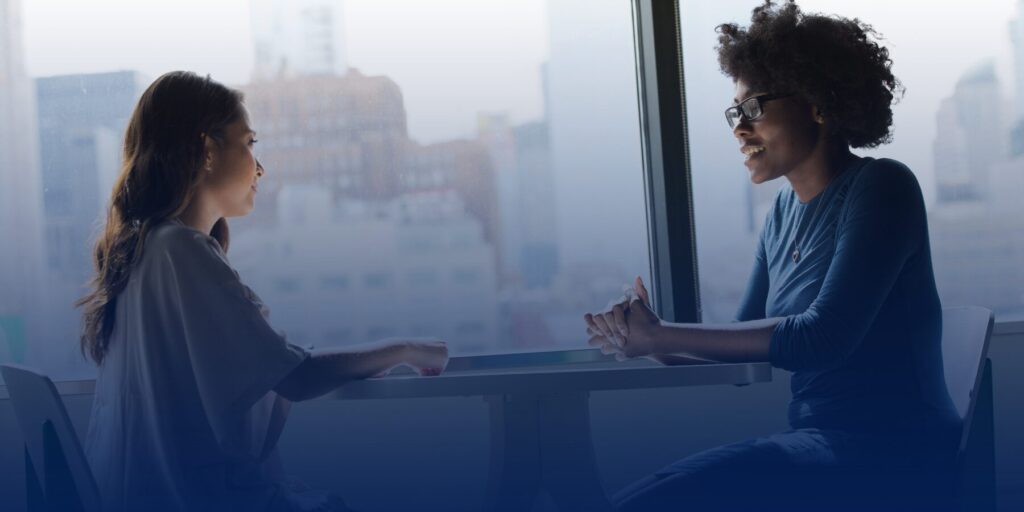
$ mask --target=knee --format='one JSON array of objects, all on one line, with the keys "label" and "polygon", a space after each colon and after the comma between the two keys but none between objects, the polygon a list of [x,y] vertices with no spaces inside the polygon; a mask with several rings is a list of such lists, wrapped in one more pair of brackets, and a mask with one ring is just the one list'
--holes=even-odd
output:
[{"label": "knee", "polygon": [[729,493],[725,484],[717,479],[700,478],[708,475],[696,475],[683,472],[668,474],[662,472],[642,479],[624,488],[613,496],[612,501],[614,508],[617,512],[650,512],[690,510],[701,511],[717,510],[719,505],[725,502],[732,502],[728,498]]}]

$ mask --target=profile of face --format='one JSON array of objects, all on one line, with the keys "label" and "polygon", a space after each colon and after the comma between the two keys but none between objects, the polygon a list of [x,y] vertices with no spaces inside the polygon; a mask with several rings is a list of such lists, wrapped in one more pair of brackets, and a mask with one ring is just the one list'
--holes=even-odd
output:
[{"label": "profile of face", "polygon": [[761,97],[772,94],[767,101],[760,101],[761,115],[752,120],[743,115],[738,118],[732,132],[740,144],[740,152],[745,155],[744,163],[750,174],[751,181],[756,184],[772,180],[785,175],[805,162],[815,151],[824,149],[825,139],[824,127],[816,108],[796,96],[786,95],[786,91],[766,91],[752,90],[744,80],[736,80],[734,105],[739,105],[752,98]]},{"label": "profile of face", "polygon": [[255,158],[253,150],[256,142],[255,131],[250,127],[247,114],[226,127],[223,140],[219,143],[210,137],[206,137],[207,158],[204,177],[200,184],[199,196],[208,203],[208,207],[222,217],[233,217],[244,216],[252,211],[258,189],[258,182],[265,171]]}]

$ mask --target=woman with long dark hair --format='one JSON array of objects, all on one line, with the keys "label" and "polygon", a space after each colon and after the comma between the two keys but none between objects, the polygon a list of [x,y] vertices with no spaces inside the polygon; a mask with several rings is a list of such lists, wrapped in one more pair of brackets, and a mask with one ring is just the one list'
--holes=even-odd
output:
[{"label": "woman with long dark hair", "polygon": [[735,81],[735,100],[724,113],[755,184],[785,176],[788,183],[781,189],[766,219],[756,250],[753,272],[734,324],[669,324],[652,313],[642,281],[635,283],[636,297],[600,314],[586,315],[591,344],[624,357],[649,357],[669,364],[694,361],[769,362],[792,373],[792,398],[788,413],[790,431],[704,451],[680,461],[624,489],[615,500],[620,510],[909,510],[937,508],[960,427],[944,383],[941,353],[941,309],[933,275],[924,201],[914,173],[897,161],[856,156],[850,148],[871,148],[891,140],[892,103],[903,90],[891,70],[891,60],[871,27],[855,19],[803,13],[793,1],[778,6],[769,0],[754,10],[751,26],[720,25],[718,53],[721,70]]},{"label": "woman with long dark hair", "polygon": [[359,346],[311,352],[291,344],[269,326],[267,309],[230,266],[226,254],[230,243],[227,219],[251,212],[264,170],[252,153],[256,139],[240,93],[211,80],[186,71],[163,74],[143,93],[127,126],[121,171],[111,196],[106,225],[95,247],[93,291],[79,302],[85,311],[81,348],[100,367],[85,450],[99,485],[105,510],[348,510],[339,498],[323,493],[294,491],[281,474],[275,446],[291,402],[320,396],[349,381],[381,374],[396,366],[407,365],[426,375],[440,374],[448,360],[444,342],[394,339]]}]

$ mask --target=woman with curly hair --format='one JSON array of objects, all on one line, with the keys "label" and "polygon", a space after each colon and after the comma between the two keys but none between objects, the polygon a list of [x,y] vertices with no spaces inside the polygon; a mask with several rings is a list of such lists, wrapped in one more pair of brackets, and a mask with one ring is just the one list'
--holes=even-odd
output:
[{"label": "woman with curly hair", "polygon": [[241,93],[190,72],[171,72],[160,77],[142,94],[127,127],[122,168],[111,197],[105,228],[97,243],[94,256],[96,272],[92,292],[83,299],[84,326],[80,347],[99,367],[85,451],[96,478],[105,511],[348,511],[348,507],[335,495],[301,488],[283,478],[276,448],[291,401],[306,400],[324,394],[349,381],[375,376],[403,364],[429,375],[439,374],[448,362],[447,347],[443,342],[407,339],[384,340],[366,345],[312,351],[291,344],[270,326],[267,309],[228,263],[228,219],[251,212],[264,170],[252,153],[256,140]]},{"label": "woman with curly hair", "polygon": [[899,161],[856,156],[850,148],[871,148],[891,140],[892,102],[903,90],[891,70],[891,60],[871,27],[855,19],[803,13],[793,1],[778,6],[770,0],[753,10],[751,26],[719,25],[718,57],[722,71],[735,81],[735,100],[725,113],[754,184],[784,177],[787,181],[769,212],[757,246],[752,274],[734,324],[673,324],[661,321],[651,310],[642,281],[635,283],[637,297],[600,314],[586,315],[591,344],[624,357],[649,357],[668,364],[692,361],[765,362],[792,372],[789,431],[717,448],[688,457],[622,490],[615,500],[619,510],[851,509],[934,510],[940,505],[928,501],[940,495],[959,432],[959,422],[944,383],[941,350],[941,309],[933,275],[924,201],[915,175]]}]

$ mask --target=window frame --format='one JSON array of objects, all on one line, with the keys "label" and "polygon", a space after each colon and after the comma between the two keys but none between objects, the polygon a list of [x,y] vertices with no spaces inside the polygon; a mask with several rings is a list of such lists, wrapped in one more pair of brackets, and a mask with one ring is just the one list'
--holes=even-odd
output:
[{"label": "window frame", "polygon": [[695,229],[681,30],[678,0],[633,0],[639,110],[647,209],[654,309],[667,322],[701,323],[701,305]]}]

